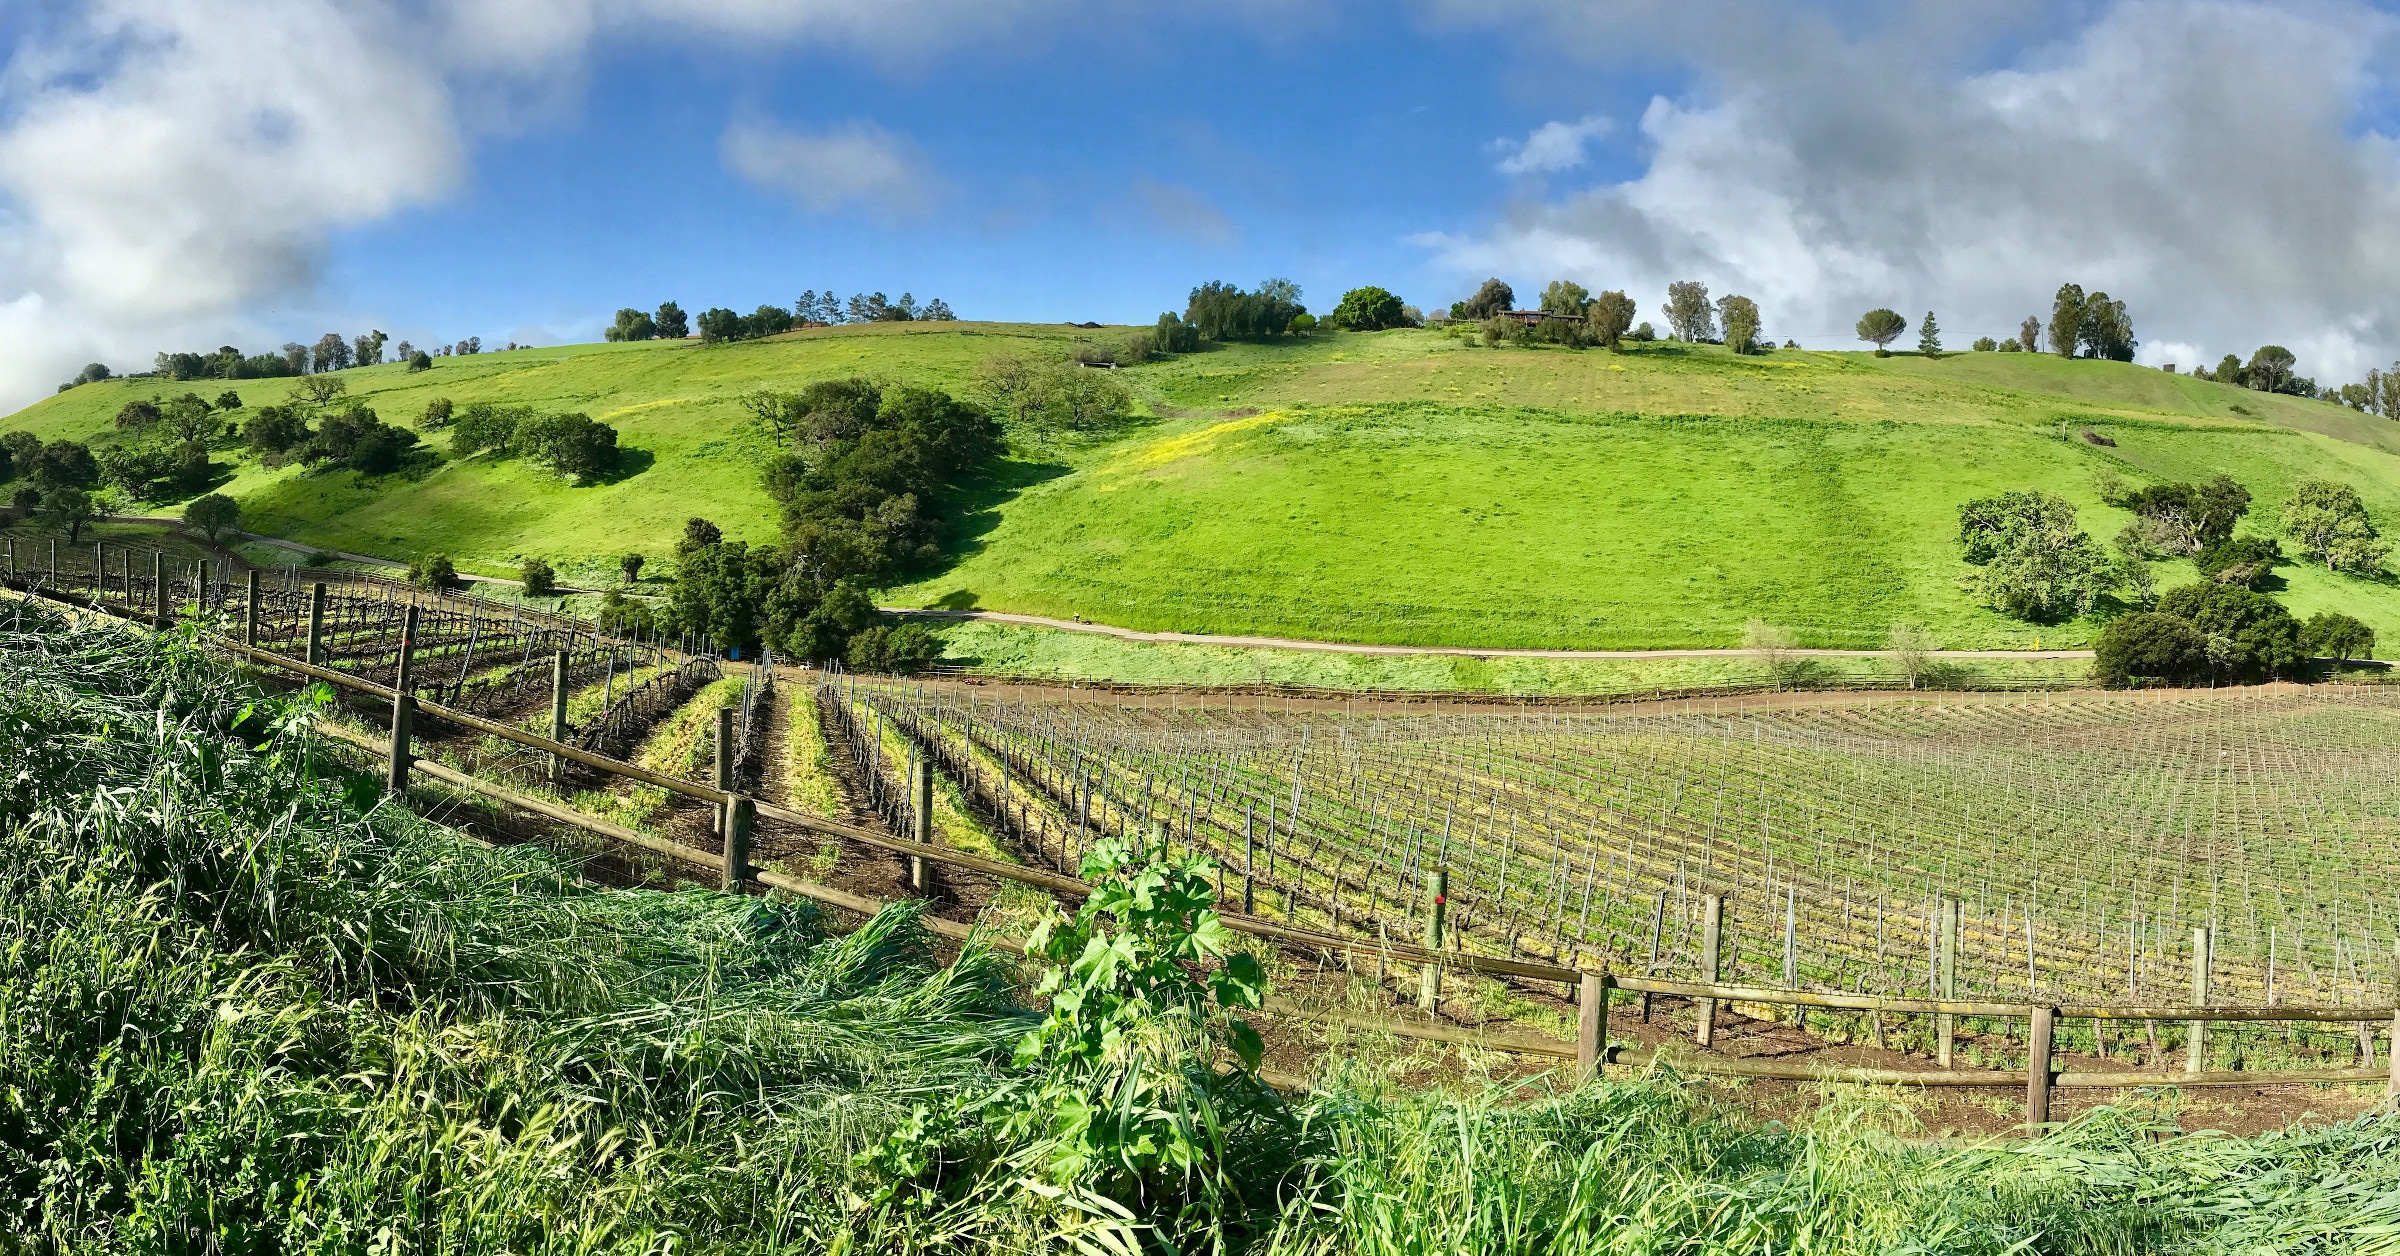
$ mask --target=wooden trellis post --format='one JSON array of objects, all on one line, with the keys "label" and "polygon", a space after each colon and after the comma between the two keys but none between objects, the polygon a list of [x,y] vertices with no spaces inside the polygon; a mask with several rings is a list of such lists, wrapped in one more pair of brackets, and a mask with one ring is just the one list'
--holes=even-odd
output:
[{"label": "wooden trellis post", "polygon": [[[1246,806],[1244,810],[1244,865],[1242,910],[1244,915],[1255,915],[1255,855],[1254,808]],[[1085,806],[1088,811],[1088,783]]]},{"label": "wooden trellis post", "polygon": [[321,581],[312,583],[310,598],[304,660],[312,666],[322,666],[324,659],[323,633],[327,596],[327,585]]},{"label": "wooden trellis post", "polygon": [[728,892],[740,892],[750,877],[749,855],[756,818],[756,804],[750,797],[735,795],[726,803],[723,842],[723,888]]},{"label": "wooden trellis post", "polygon": [[154,622],[162,628],[171,622],[169,610],[169,597],[164,556],[162,552],[153,552],[153,580]]},{"label": "wooden trellis post", "polygon": [[[1939,943],[1936,1000],[1955,1001],[1957,997],[1957,966],[1961,925],[1962,903],[1954,898],[1945,897],[1939,900]],[[1955,1014],[1942,1013],[1937,1016],[1937,1065],[1944,1069],[1952,1067],[1956,1022]]]},{"label": "wooden trellis post", "polygon": [[[1434,869],[1428,880],[1428,910],[1424,949],[1438,954],[1442,946],[1446,911],[1448,874],[1446,869]],[[1421,967],[1419,1001],[1420,1010],[1433,1011],[1438,1005],[1441,981],[1441,967],[1437,962],[1429,961]]]},{"label": "wooden trellis post", "polygon": [[1603,974],[1584,971],[1580,978],[1578,994],[1578,1081],[1590,1081],[1599,1075],[1601,1060],[1606,1048],[1608,1017],[1609,982]]},{"label": "wooden trellis post", "polygon": [[[2196,926],[2191,930],[2192,954],[2191,996],[2194,1006],[2206,1007],[2210,998],[2213,939],[2213,931],[2207,926]],[[2189,1022],[2186,1074],[2197,1074],[2205,1070],[2205,1020],[2195,1019]]]},{"label": "wooden trellis post", "polygon": [[2049,1120],[2051,1080],[2051,1059],[2054,1009],[2038,1004],[2033,1007],[2028,1034],[2026,1129],[2028,1134],[2038,1136]]},{"label": "wooden trellis post", "polygon": [[[720,707],[715,714],[714,784],[717,789],[731,793],[733,786],[734,768],[732,744],[734,714],[731,708]],[[731,816],[729,802],[720,808],[714,818],[721,838],[730,833]]]},{"label": "wooden trellis post", "polygon": [[[553,664],[550,730],[550,740],[564,743],[567,731],[567,718],[569,663],[569,653],[565,648],[553,651]],[[566,764],[565,756],[553,754],[550,774],[553,784],[563,780]]]},{"label": "wooden trellis post", "polygon": [[[932,776],[930,764],[924,755],[914,757],[911,766],[911,812],[910,819],[911,839],[922,845],[930,845],[932,838]],[[909,859],[909,881],[912,892],[922,894],[927,891],[926,860],[913,854]]]},{"label": "wooden trellis post", "polygon": [[254,568],[247,573],[246,586],[245,645],[254,648],[258,646],[261,618],[261,573]]},{"label": "wooden trellis post", "polygon": [[[1724,896],[1710,893],[1703,898],[1704,910],[1701,963],[1702,981],[1709,984],[1717,983],[1720,975],[1720,948],[1724,909]],[[1703,1047],[1711,1045],[1713,1038],[1713,1023],[1718,1001],[1711,997],[1698,1000],[1699,1017],[1695,1032],[1696,1042]]]},{"label": "wooden trellis post", "polygon": [[412,690],[413,654],[419,623],[419,608],[412,603],[405,609],[395,678],[386,784],[388,795],[405,796],[413,758],[411,748],[415,700]]},{"label": "wooden trellis post", "polygon": [[[1663,934],[1663,925],[1668,895],[1668,891],[1662,888],[1655,897],[1653,924],[1650,938],[1647,962],[1643,972],[1644,977],[1657,977]],[[1652,995],[1648,990],[1641,993],[1641,1018],[1645,1024],[1649,1021],[1652,1008]]]}]

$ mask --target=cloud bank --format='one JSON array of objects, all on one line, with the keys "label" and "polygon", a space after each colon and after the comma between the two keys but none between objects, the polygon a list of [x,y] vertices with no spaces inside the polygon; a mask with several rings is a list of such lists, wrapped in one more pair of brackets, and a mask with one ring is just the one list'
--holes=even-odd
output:
[{"label": "cloud bank", "polygon": [[[309,295],[334,232],[442,199],[461,186],[478,119],[509,118],[507,103],[580,92],[584,60],[598,40],[631,35],[818,41],[897,61],[1000,32],[1031,14],[1072,0],[655,0],[78,0],[38,26],[0,72],[0,365],[0,410],[36,400],[90,359],[142,370],[155,349],[259,337],[250,314],[263,302]],[[815,209],[927,186],[928,178],[892,138],[861,124],[816,134],[756,126],[727,133],[725,155],[735,168]]]},{"label": "cloud bank", "polygon": [[[2023,50],[2000,68],[1968,69],[1972,21],[1848,36],[1809,16],[1767,8],[1719,21],[1650,27],[1643,33],[1696,66],[1702,86],[1690,100],[1653,99],[1640,121],[1641,175],[1516,207],[1489,228],[1421,238],[1464,286],[1491,272],[1529,283],[1564,275],[1596,288],[1630,286],[1649,308],[1669,280],[1692,277],[1761,301],[1770,335],[1840,348],[1863,308],[1936,309],[1953,339],[2006,334],[2028,313],[2046,317],[2053,289],[2070,280],[2128,301],[2147,362],[2192,363],[2278,339],[2323,383],[2349,380],[2400,352],[2400,149],[2371,122],[2395,84],[2381,77],[2396,35],[2392,18],[2361,5],[2129,2],[2115,4],[2065,38]],[[1594,49],[1622,46],[1625,19],[1570,6],[1552,10],[1546,33]]]}]

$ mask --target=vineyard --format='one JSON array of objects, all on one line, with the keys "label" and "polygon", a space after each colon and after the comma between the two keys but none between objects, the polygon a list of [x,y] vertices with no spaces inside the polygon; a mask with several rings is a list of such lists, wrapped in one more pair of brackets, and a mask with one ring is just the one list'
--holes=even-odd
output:
[{"label": "vineyard", "polygon": [[1023,847],[1064,868],[1103,834],[1217,856],[1229,899],[1313,928],[1412,940],[1422,935],[1430,872],[1446,869],[1450,944],[1474,952],[1701,980],[1704,902],[1725,900],[1721,974],[1726,982],[1921,996],[1936,982],[1943,901],[1958,904],[1957,996],[2092,1003],[2178,997],[2190,989],[2192,928],[2214,929],[2213,989],[2221,1003],[2388,1003],[2400,930],[2394,880],[2400,696],[2362,687],[1842,701],[1818,705],[1689,703],[1623,713],[1396,708],[1372,713],[1176,703],[1007,687],[840,678],[824,695],[861,723],[890,722],[983,798]]}]

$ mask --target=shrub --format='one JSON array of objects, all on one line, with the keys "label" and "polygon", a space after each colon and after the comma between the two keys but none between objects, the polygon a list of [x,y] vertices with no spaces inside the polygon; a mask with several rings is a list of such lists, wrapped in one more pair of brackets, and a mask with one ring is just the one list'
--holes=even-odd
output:
[{"label": "shrub", "polygon": [[2172,589],[2161,597],[2157,612],[2188,620],[2206,643],[2211,670],[2220,679],[2251,681],[2287,674],[2302,658],[2299,626],[2286,609],[2270,597],[2236,585],[2202,583]]},{"label": "shrub", "polygon": [[2354,488],[2325,481],[2306,481],[2298,485],[2282,507],[2285,529],[2313,559],[2323,563],[2329,571],[2377,569],[2392,548],[2382,542]]},{"label": "shrub", "polygon": [[1197,329],[1172,312],[1165,312],[1159,316],[1154,332],[1154,345],[1160,352],[1178,354],[1196,352],[1201,342]]},{"label": "shrub", "polygon": [[895,625],[877,624],[850,636],[844,656],[852,671],[911,675],[922,671],[941,656],[942,646],[938,638],[920,623],[903,621]]},{"label": "shrub", "polygon": [[2118,617],[2102,630],[2095,642],[2094,677],[2109,687],[2186,684],[2208,673],[2209,657],[2206,641],[2189,621],[2173,614],[2141,612]]},{"label": "shrub", "polygon": [[88,489],[98,484],[100,476],[98,463],[90,449],[82,443],[63,439],[42,444],[24,469],[26,474],[45,492],[64,487]]},{"label": "shrub", "polygon": [[1072,362],[1010,354],[988,357],[979,368],[979,380],[986,399],[1011,423],[1042,434],[1102,432],[1121,425],[1132,414],[1132,391],[1110,372],[1089,370]]},{"label": "shrub", "polygon": [[447,589],[457,582],[457,572],[450,556],[442,552],[430,552],[420,556],[409,566],[407,576],[409,582],[417,587],[434,590]]},{"label": "shrub", "polygon": [[414,373],[432,369],[433,363],[431,355],[423,350],[417,350],[407,358],[407,368],[410,373]]},{"label": "shrub", "polygon": [[2148,486],[2125,494],[2124,506],[2140,516],[2158,521],[2171,534],[2181,534],[2184,554],[2229,539],[2238,520],[2247,514],[2252,500],[2247,488],[2221,474],[2204,484],[2166,483]]},{"label": "shrub", "polygon": [[1334,329],[1371,332],[1409,325],[1399,298],[1381,287],[1367,286],[1349,290],[1325,321]]},{"label": "shrub", "polygon": [[611,426],[591,419],[588,415],[577,412],[535,418],[519,425],[516,431],[518,444],[530,456],[561,475],[588,484],[616,466],[618,451],[618,432]]},{"label": "shrub", "polygon": [[212,544],[218,541],[223,533],[233,527],[239,516],[238,504],[222,494],[212,493],[200,497],[186,506],[183,516],[186,525],[200,531]]},{"label": "shrub", "polygon": [[553,595],[557,590],[555,571],[549,563],[539,557],[529,557],[522,562],[519,573],[524,591],[528,596],[545,597]]},{"label": "shrub", "polygon": [[1974,352],[1990,352],[1998,350],[1999,346],[1995,339],[1988,336],[1976,338],[1971,347]]},{"label": "shrub", "polygon": [[382,423],[375,411],[354,403],[350,408],[325,415],[316,432],[300,450],[301,460],[312,466],[335,464],[369,475],[383,475],[398,470],[406,453],[418,443],[417,435],[409,430]]},{"label": "shrub", "polygon": [[2324,611],[2310,617],[2301,627],[2302,646],[2315,656],[2345,661],[2372,657],[2376,634],[2372,628],[2354,617],[2338,612]]},{"label": "shrub", "polygon": [[619,557],[620,569],[624,582],[629,585],[637,582],[646,560],[644,556],[637,552],[629,552]]},{"label": "shrub", "polygon": [[2203,577],[2220,583],[2233,584],[2252,589],[2259,589],[2271,576],[2273,566],[2285,560],[2277,543],[2270,539],[2241,535],[2202,548],[2192,558],[2195,567]]},{"label": "shrub", "polygon": [[258,408],[243,425],[242,434],[245,444],[260,455],[278,455],[304,444],[312,435],[303,412],[294,407],[269,405]]},{"label": "shrub", "polygon": [[122,406],[114,417],[113,424],[118,430],[142,431],[154,426],[163,415],[157,398],[130,400]]},{"label": "shrub", "polygon": [[515,440],[519,427],[533,417],[532,408],[525,406],[501,406],[486,402],[475,402],[457,411],[451,429],[451,449],[454,456],[464,458],[486,451],[506,456]]},{"label": "shrub", "polygon": [[1971,501],[1961,507],[1958,539],[1966,562],[1982,569],[1969,582],[1986,604],[2021,619],[2040,621],[2089,612],[2096,598],[2113,582],[2113,574],[2097,545],[2077,527],[2075,508],[2064,499],[2038,490],[2023,490]]},{"label": "shrub", "polygon": [[437,397],[428,401],[419,425],[428,430],[438,430],[449,426],[453,420],[455,409],[451,399],[444,397]]}]

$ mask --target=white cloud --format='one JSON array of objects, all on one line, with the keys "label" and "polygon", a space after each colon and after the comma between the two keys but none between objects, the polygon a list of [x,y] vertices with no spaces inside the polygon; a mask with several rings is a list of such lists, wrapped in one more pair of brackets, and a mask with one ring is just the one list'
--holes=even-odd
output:
[{"label": "white cloud", "polygon": [[[63,0],[53,17],[32,25],[0,74],[0,328],[0,411],[34,400],[93,358],[123,369],[145,367],[155,349],[260,339],[254,312],[267,302],[309,299],[332,233],[451,195],[464,180],[473,135],[510,128],[579,97],[586,54],[600,39],[682,34],[698,38],[830,42],[888,60],[906,60],[971,39],[991,39],[1031,14],[1094,0],[607,0]],[[809,204],[927,186],[924,173],[867,123],[813,136],[758,127],[727,133],[728,155]]]},{"label": "white cloud", "polygon": [[1605,135],[1614,124],[1606,116],[1591,115],[1574,122],[1551,121],[1537,128],[1523,141],[1497,141],[1496,148],[1508,155],[1496,165],[1501,172],[1513,175],[1558,173],[1582,165],[1585,160],[1585,146],[1589,140]]},{"label": "white cloud", "polygon": [[[1693,278],[1759,299],[1771,334],[1838,347],[1862,308],[1937,309],[1955,339],[2007,334],[2029,312],[2046,318],[2053,289],[2069,280],[2128,301],[2148,361],[2208,360],[2270,340],[2290,345],[2320,382],[2348,380],[2400,352],[2400,161],[2361,115],[2396,86],[2378,75],[2396,34],[2391,17],[2347,3],[2283,5],[2122,0],[2074,31],[1997,69],[1962,69],[1980,48],[1972,29],[1941,27],[1849,38],[1809,14],[1760,10],[1744,21],[1661,27],[1661,38],[1693,61],[1701,84],[1691,100],[1655,99],[1640,123],[1649,163],[1640,177],[1517,208],[1486,230],[1424,238],[1464,286],[1490,272],[1534,284],[1555,276],[1656,294],[1672,279]],[[1622,19],[1571,6],[1552,11],[1562,45],[1581,27]]]},{"label": "white cloud", "polygon": [[923,210],[935,184],[931,175],[896,139],[871,122],[850,122],[815,134],[756,121],[739,121],[727,129],[720,148],[727,168],[757,185],[787,194],[806,210],[823,213],[860,203],[884,210],[911,213]]}]

